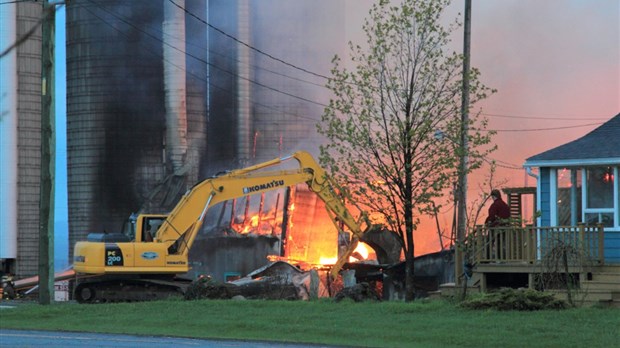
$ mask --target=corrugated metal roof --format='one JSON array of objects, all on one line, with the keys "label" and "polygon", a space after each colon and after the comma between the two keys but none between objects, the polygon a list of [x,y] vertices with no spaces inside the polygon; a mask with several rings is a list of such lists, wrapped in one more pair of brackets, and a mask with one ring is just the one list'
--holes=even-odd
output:
[{"label": "corrugated metal roof", "polygon": [[570,162],[574,164],[581,162],[585,164],[613,164],[620,163],[620,112],[604,124],[582,137],[573,141],[541,153],[526,159],[525,166],[561,165]]}]

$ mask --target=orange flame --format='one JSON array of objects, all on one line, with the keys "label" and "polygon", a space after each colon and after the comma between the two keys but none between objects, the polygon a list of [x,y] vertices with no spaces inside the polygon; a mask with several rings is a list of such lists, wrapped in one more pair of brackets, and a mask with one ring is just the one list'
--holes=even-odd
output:
[{"label": "orange flame", "polygon": [[[247,205],[244,215],[231,225],[239,234],[247,234],[270,235],[282,237],[282,231],[286,229],[284,256],[272,256],[278,259],[299,264],[314,265],[332,265],[337,262],[339,246],[339,233],[337,227],[333,223],[325,208],[324,202],[313,192],[293,187],[291,191],[291,204],[287,207],[275,204],[268,213],[263,209],[262,202],[258,213],[254,211],[248,214]],[[356,262],[372,258],[375,252],[363,243],[359,243],[348,262]],[[288,226],[282,226],[285,213],[288,214]]]},{"label": "orange flame", "polygon": [[[364,260],[367,260],[370,255],[369,247],[365,243],[359,242],[356,248],[353,252],[348,261],[351,262],[356,262]],[[318,262],[322,265],[334,265],[337,261],[337,257],[325,257],[321,256]]]},{"label": "orange flame", "polygon": [[[353,253],[353,255],[359,256],[363,260],[367,259],[368,258],[370,253],[368,249],[368,247],[365,243],[359,242],[356,248]],[[356,261],[356,257],[352,256],[349,259],[350,263]]]}]

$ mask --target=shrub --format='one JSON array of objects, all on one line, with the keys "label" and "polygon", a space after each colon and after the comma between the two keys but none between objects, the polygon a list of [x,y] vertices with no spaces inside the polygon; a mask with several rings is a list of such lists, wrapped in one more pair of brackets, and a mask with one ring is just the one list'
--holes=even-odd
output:
[{"label": "shrub", "polygon": [[554,309],[558,310],[569,307],[565,301],[557,299],[551,294],[529,289],[510,289],[506,288],[495,292],[485,294],[467,299],[460,304],[461,307],[469,309],[485,309],[508,310],[531,311],[535,310]]}]

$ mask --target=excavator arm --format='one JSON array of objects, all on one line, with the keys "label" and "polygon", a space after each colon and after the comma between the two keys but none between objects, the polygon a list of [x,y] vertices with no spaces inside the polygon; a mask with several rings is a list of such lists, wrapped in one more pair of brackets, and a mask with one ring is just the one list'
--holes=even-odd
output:
[{"label": "excavator arm", "polygon": [[[332,270],[332,276],[335,277],[355,248],[359,239],[363,234],[360,224],[352,216],[341,199],[336,193],[329,177],[309,153],[301,151],[286,157],[278,158],[253,166],[228,172],[220,176],[205,180],[197,184],[185,194],[163,223],[155,237],[155,242],[165,243],[169,244],[168,249],[169,254],[178,254],[186,257],[203,223],[208,209],[218,203],[228,200],[299,184],[304,183],[324,201],[330,217],[335,226],[340,230],[340,221],[352,232],[352,239],[346,254],[341,256]],[[290,170],[265,171],[265,169],[279,165],[294,158],[298,163],[298,168]]]}]

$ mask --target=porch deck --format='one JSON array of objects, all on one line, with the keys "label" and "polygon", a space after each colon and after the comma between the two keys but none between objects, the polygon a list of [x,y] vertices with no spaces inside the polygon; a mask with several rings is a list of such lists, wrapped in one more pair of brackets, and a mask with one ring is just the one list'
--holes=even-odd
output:
[{"label": "porch deck", "polygon": [[[566,283],[570,278],[574,290],[582,295],[581,304],[609,303],[615,307],[620,307],[620,265],[605,265],[604,254],[604,229],[602,225],[594,226],[578,225],[574,226],[540,227],[501,227],[490,229],[479,225],[469,238],[465,250],[468,262],[472,265],[472,275],[467,283],[482,292],[486,292],[494,288],[507,287],[525,287],[557,292],[559,297],[565,296],[565,290],[558,281]],[[551,280],[555,278],[555,285]]]}]

